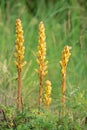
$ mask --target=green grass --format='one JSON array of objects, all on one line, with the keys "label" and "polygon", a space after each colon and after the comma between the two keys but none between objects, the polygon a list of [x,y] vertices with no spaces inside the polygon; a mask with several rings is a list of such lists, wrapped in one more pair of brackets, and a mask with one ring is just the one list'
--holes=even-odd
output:
[{"label": "green grass", "polygon": [[[37,109],[38,103],[38,98],[39,82],[37,73],[33,70],[38,67],[36,61],[36,55],[38,43],[38,26],[40,21],[44,21],[46,36],[47,50],[48,70],[48,74],[45,79],[49,79],[52,83],[52,102],[50,106],[50,110],[52,111],[54,115],[61,110],[61,72],[59,62],[61,58],[61,53],[65,45],[68,45],[72,47],[70,60],[67,69],[67,83],[66,94],[67,98],[66,105],[69,110],[71,115],[76,119],[76,123],[74,120],[71,122],[72,130],[75,125],[75,130],[80,130],[80,129],[86,130],[87,126],[83,125],[84,123],[85,117],[87,117],[87,77],[86,79],[87,73],[87,51],[86,47],[87,37],[86,33],[87,25],[87,11],[86,7],[87,2],[83,5],[80,4],[81,1],[79,2],[71,0],[67,2],[66,0],[61,0],[57,1],[52,4],[52,1],[46,4],[44,0],[36,1],[36,8],[34,8],[34,14],[28,10],[26,6],[25,1],[18,2],[8,1],[5,9],[5,2],[6,1],[2,0],[0,4],[0,104],[8,106],[16,106],[16,99],[17,79],[16,81],[17,76],[17,72],[16,68],[14,64],[15,38],[15,24],[16,18],[20,18],[22,21],[24,33],[25,43],[24,42],[25,48],[25,60],[27,61],[27,65],[24,68],[22,74],[22,92],[24,104],[26,107],[33,108]],[[58,130],[69,130],[67,124],[70,120],[68,119],[71,117],[67,116],[59,122]],[[68,14],[70,10],[70,20]],[[69,19],[70,21],[70,31],[69,28]],[[25,127],[24,130],[28,130]],[[32,6],[34,5],[32,1]],[[38,119],[36,115],[36,120]],[[49,118],[50,120],[50,115]],[[40,117],[43,118],[45,117]],[[80,127],[81,124],[81,128]]]}]

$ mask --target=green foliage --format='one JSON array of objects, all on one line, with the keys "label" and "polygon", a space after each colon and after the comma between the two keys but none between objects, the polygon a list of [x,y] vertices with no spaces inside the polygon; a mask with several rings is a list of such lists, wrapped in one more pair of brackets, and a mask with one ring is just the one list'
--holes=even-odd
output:
[{"label": "green foliage", "polygon": [[47,130],[51,130],[53,128],[55,130],[56,130],[56,123],[57,119],[55,115],[52,115],[50,111],[45,111],[47,112],[43,111],[41,112],[37,109],[32,110],[34,109],[31,110],[33,111],[27,110],[22,111],[24,112],[18,113],[20,112],[15,113],[15,116],[14,114],[12,118],[12,116],[13,112],[12,114],[11,108],[4,108],[3,106],[3,108],[5,112],[6,121],[5,119],[1,126],[2,130],[3,129],[7,128],[10,129],[14,128],[12,129],[22,130],[20,129],[25,130],[29,129],[38,130],[38,129],[42,130],[46,129]]},{"label": "green foliage", "polygon": [[44,110],[46,109],[41,110],[37,109],[26,109],[19,113],[20,112],[14,111],[15,110],[11,107],[7,107],[3,106],[3,109],[5,113],[5,119],[3,123],[2,121],[1,127],[0,125],[1,129],[2,130],[15,130],[13,129],[22,130],[20,129],[24,130],[28,130],[26,129],[33,130],[45,130],[43,129],[48,130],[53,130],[51,129],[56,130],[83,130],[81,129],[85,130],[86,127],[87,129],[87,124],[85,124],[85,116],[86,115],[82,116],[82,112],[78,111],[77,112],[74,108],[74,112],[73,110],[66,109],[66,114],[64,115],[61,113],[56,113],[49,110]]},{"label": "green foliage", "polygon": [[[36,109],[37,110],[27,111],[23,112],[21,116],[20,115],[18,116],[17,114],[17,120],[15,121],[18,121],[17,124],[18,122],[17,127],[17,128],[21,127],[22,129],[24,126],[24,129],[26,124],[26,128],[29,128],[35,130],[41,129],[42,130],[44,129],[51,130],[51,128],[56,128],[55,122],[56,124],[56,118],[53,118],[56,116],[52,116],[51,113],[44,112],[40,112]],[[21,123],[22,121],[22,125]]]}]

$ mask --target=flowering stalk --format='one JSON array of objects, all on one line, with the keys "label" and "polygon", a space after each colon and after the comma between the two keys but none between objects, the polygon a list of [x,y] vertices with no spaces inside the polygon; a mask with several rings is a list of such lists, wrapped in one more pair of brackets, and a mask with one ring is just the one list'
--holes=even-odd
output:
[{"label": "flowering stalk", "polygon": [[14,62],[17,68],[18,74],[18,79],[17,77],[18,83],[17,98],[17,107],[19,111],[22,105],[22,101],[21,90],[21,72],[23,67],[26,63],[26,61],[23,62],[24,54],[25,47],[23,46],[24,40],[22,27],[20,18],[19,20],[18,18],[16,21],[16,46],[15,44],[16,51],[14,55],[15,55],[16,61]]},{"label": "flowering stalk", "polygon": [[67,46],[66,45],[62,53],[62,57],[60,63],[62,76],[62,103],[65,104],[65,98],[66,84],[66,70],[68,61],[71,54],[70,51],[71,47]]},{"label": "flowering stalk", "polygon": [[46,44],[45,40],[46,38],[45,34],[45,30],[43,22],[40,22],[39,27],[39,40],[38,49],[37,58],[37,62],[39,66],[39,69],[35,71],[39,72],[38,73],[40,82],[39,93],[39,106],[42,102],[42,98],[43,86],[44,77],[47,73],[46,68],[47,70],[47,65],[48,61],[45,61],[46,57]]},{"label": "flowering stalk", "polygon": [[51,91],[52,88],[51,87],[51,82],[48,80],[47,79],[45,88],[44,101],[45,105],[48,110],[48,107],[51,102],[51,97],[50,99]]}]

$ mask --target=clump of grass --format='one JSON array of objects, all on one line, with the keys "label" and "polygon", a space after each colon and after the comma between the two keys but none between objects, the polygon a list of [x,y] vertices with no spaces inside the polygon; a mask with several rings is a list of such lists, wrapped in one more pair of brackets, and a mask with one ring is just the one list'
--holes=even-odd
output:
[{"label": "clump of grass", "polygon": [[47,73],[47,65],[48,61],[44,61],[46,60],[46,45],[45,38],[46,40],[45,32],[45,28],[43,22],[41,21],[39,25],[39,42],[38,49],[37,58],[37,62],[39,66],[39,69],[37,70],[39,77],[40,84],[39,91],[39,105],[41,105],[42,101],[42,97],[43,85],[44,77]]},{"label": "clump of grass", "polygon": [[62,100],[63,106],[65,104],[65,100],[66,96],[65,97],[66,85],[66,72],[67,66],[69,59],[70,55],[71,55],[70,51],[71,47],[69,46],[65,46],[63,52],[62,50],[62,55],[60,63],[62,76]]},{"label": "clump of grass", "polygon": [[18,83],[17,98],[17,107],[19,111],[22,106],[22,102],[21,89],[21,85],[22,87],[21,82],[21,72],[23,67],[26,63],[26,61],[23,62],[24,57],[24,53],[25,47],[23,46],[24,40],[23,31],[21,21],[22,20],[18,19],[16,21],[16,45],[15,46],[16,50],[15,57],[16,59],[15,64],[17,68],[18,74],[18,79],[17,77]]},{"label": "clump of grass", "polygon": [[51,102],[51,96],[50,98],[51,92],[51,88],[52,90],[51,86],[51,82],[48,80],[46,80],[45,92],[44,97],[44,102],[47,109],[48,109],[49,106]]}]

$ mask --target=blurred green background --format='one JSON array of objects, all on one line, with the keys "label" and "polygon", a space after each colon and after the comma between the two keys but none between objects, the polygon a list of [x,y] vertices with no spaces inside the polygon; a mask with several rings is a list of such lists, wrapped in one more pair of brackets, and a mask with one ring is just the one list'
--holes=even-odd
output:
[{"label": "blurred green background", "polygon": [[22,89],[23,101],[26,106],[33,107],[37,106],[38,102],[38,97],[39,83],[38,76],[34,69],[38,68],[36,61],[37,58],[36,55],[38,43],[38,26],[41,20],[44,22],[45,28],[47,48],[48,71],[48,75],[44,78],[52,81],[52,98],[51,109],[55,109],[60,107],[61,95],[61,72],[59,62],[61,59],[61,54],[63,49],[66,44],[72,47],[70,60],[67,69],[67,84],[66,93],[67,101],[67,105],[71,107],[86,110],[87,108],[87,44],[86,46],[87,38],[87,1],[85,0],[28,0],[0,0],[0,104],[9,105],[15,105],[17,88],[17,72],[16,68],[14,64],[15,38],[15,23],[17,18],[20,18],[22,22],[24,33],[25,43],[24,41],[25,51],[25,60],[27,61],[27,65],[23,68],[22,75]]}]

